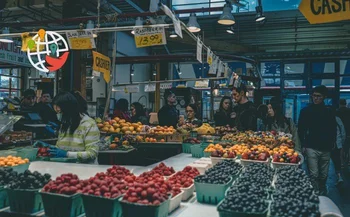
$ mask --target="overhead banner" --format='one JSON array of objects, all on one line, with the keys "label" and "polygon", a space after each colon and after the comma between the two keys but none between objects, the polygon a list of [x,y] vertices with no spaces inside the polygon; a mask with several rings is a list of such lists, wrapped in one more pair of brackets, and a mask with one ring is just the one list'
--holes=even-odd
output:
[{"label": "overhead banner", "polygon": [[90,30],[81,30],[77,31],[70,31],[66,32],[67,40],[68,38],[69,47],[74,50],[83,50],[92,49],[96,48],[95,41],[93,37],[93,32]]},{"label": "overhead banner", "polygon": [[305,17],[309,22],[311,24],[326,23],[346,20],[350,20],[350,0],[302,0],[298,7],[300,11]]},{"label": "overhead banner", "polygon": [[93,71],[95,71],[103,73],[104,80],[108,83],[110,82],[110,79],[111,61],[109,57],[97,52],[93,51],[92,50],[93,56]]},{"label": "overhead banner", "polygon": [[135,27],[134,30],[134,35],[135,43],[137,48],[152,46],[161,45],[165,45],[166,43],[166,39],[164,27],[160,26],[162,27]]}]

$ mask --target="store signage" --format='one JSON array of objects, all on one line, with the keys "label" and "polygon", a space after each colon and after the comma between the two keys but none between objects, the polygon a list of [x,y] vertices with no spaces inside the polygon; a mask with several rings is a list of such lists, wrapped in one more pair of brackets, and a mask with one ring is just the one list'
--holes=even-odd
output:
[{"label": "store signage", "polygon": [[165,83],[160,83],[160,89],[171,89],[173,85],[172,84],[171,82],[167,82]]},{"label": "store signage", "polygon": [[213,60],[213,54],[210,48],[208,48],[207,51],[207,62],[210,66],[212,64]]},{"label": "store signage", "polygon": [[67,40],[68,38],[69,47],[74,50],[85,50],[92,49],[96,48],[95,41],[93,37],[93,32],[90,30],[81,30],[77,31],[72,31],[66,32]]},{"label": "store signage", "polygon": [[31,64],[28,59],[26,54],[22,52],[20,48],[16,47],[14,43],[4,43],[0,42],[0,62],[13,64],[27,67],[31,67]]},{"label": "store signage", "polygon": [[201,64],[202,62],[202,51],[203,45],[200,39],[201,38],[197,38],[197,59]]},{"label": "store signage", "polygon": [[109,83],[111,79],[110,77],[111,65],[111,61],[109,57],[97,52],[93,51],[92,50],[93,56],[93,71],[99,72],[103,73],[104,80],[108,83]]},{"label": "store signage", "polygon": [[209,86],[209,80],[205,79],[207,80],[200,80],[195,82],[195,87],[198,88],[208,88]]},{"label": "store signage", "polygon": [[144,91],[147,92],[155,92],[156,88],[156,84],[146,84],[144,88]]},{"label": "store signage", "polygon": [[350,20],[350,0],[302,0],[299,6],[299,10],[311,24],[324,23],[334,22],[339,21],[346,20]]},{"label": "store signage", "polygon": [[164,45],[166,44],[166,40],[164,27],[160,27],[158,26],[156,27],[138,27],[134,28],[134,32],[135,32],[134,36],[135,42],[137,48],[152,46],[160,45]]},{"label": "store signage", "polygon": [[[27,41],[27,55],[30,62],[32,66],[38,70],[46,73],[56,71],[63,67],[63,66],[67,60],[69,54],[69,50],[68,45],[65,39],[59,34],[55,32],[51,31],[45,31],[44,29],[40,29],[37,34]],[[41,51],[41,45],[44,45],[44,47]],[[36,49],[33,48],[36,47]]]}]

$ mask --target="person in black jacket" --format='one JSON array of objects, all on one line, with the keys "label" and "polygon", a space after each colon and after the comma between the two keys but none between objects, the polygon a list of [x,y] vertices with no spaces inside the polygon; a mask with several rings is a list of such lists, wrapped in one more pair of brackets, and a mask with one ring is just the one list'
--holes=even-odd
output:
[{"label": "person in black jacket", "polygon": [[324,103],[328,90],[325,86],[321,85],[314,88],[312,96],[313,103],[300,111],[298,131],[301,144],[307,157],[307,162],[311,181],[314,188],[320,195],[327,195],[327,190],[326,183],[328,174],[331,152],[335,147],[337,132],[337,127],[335,113],[332,109],[327,107]]},{"label": "person in black jacket", "polygon": [[40,101],[41,102],[36,105],[36,108],[38,112],[44,123],[49,124],[47,123],[52,122],[58,124],[59,122],[57,118],[57,115],[54,109],[52,103],[51,105],[52,100],[51,95],[48,91],[43,91],[41,95]]},{"label": "person in black jacket", "polygon": [[231,128],[234,125],[233,120],[231,117],[232,109],[232,101],[230,97],[226,96],[225,96],[221,99],[220,103],[219,110],[218,109],[214,115],[215,125],[216,126],[225,126],[229,125]]},{"label": "person in black jacket", "polygon": [[176,96],[173,92],[169,91],[165,93],[166,106],[165,104],[158,112],[158,117],[159,125],[162,126],[172,126],[175,128],[176,128],[179,118],[179,113],[177,109],[175,108]]},{"label": "person in black jacket", "polygon": [[342,158],[343,167],[347,167],[347,164],[350,164],[349,157],[350,139],[350,108],[347,108],[347,104],[346,99],[340,99],[339,104],[339,108],[337,111],[337,115],[341,120],[344,126],[346,134],[346,138],[345,142],[343,146],[343,154]]},{"label": "person in black jacket", "polygon": [[240,87],[234,87],[232,92],[233,98],[237,105],[233,108],[233,112],[231,116],[234,120],[234,126],[240,131],[245,131],[249,130],[256,131],[257,129],[257,110],[253,103],[254,102],[249,101],[247,97],[247,89],[245,85],[243,84],[242,83]]}]

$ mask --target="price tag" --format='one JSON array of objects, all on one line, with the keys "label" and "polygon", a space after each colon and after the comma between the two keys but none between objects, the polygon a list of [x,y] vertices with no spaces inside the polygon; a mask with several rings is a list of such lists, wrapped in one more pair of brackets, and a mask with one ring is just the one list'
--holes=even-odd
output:
[{"label": "price tag", "polygon": [[172,87],[172,83],[170,82],[166,82],[168,83],[161,83],[160,85],[160,89],[171,89]]},{"label": "price tag", "polygon": [[166,39],[165,34],[164,27],[144,27],[146,28],[136,27],[138,28],[134,28],[135,33],[134,35],[135,43],[137,48],[152,46],[161,45],[165,45],[166,43]]},{"label": "price tag", "polygon": [[93,49],[92,48],[91,42],[89,38],[72,38],[70,39],[69,40],[70,44],[70,48],[74,50]]},{"label": "price tag", "polygon": [[89,30],[83,30],[79,31],[72,31],[66,32],[67,40],[68,38],[68,43],[71,49],[76,50],[83,50],[96,48],[95,42],[93,36],[93,32]]}]

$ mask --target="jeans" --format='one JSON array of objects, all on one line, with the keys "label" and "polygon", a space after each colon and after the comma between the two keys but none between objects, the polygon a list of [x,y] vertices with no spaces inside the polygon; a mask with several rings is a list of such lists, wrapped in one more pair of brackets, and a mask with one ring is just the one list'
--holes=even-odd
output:
[{"label": "jeans", "polygon": [[309,172],[311,183],[316,191],[320,192],[326,192],[326,182],[327,180],[331,153],[329,152],[324,152],[309,148],[306,148],[306,153],[308,165]]}]

